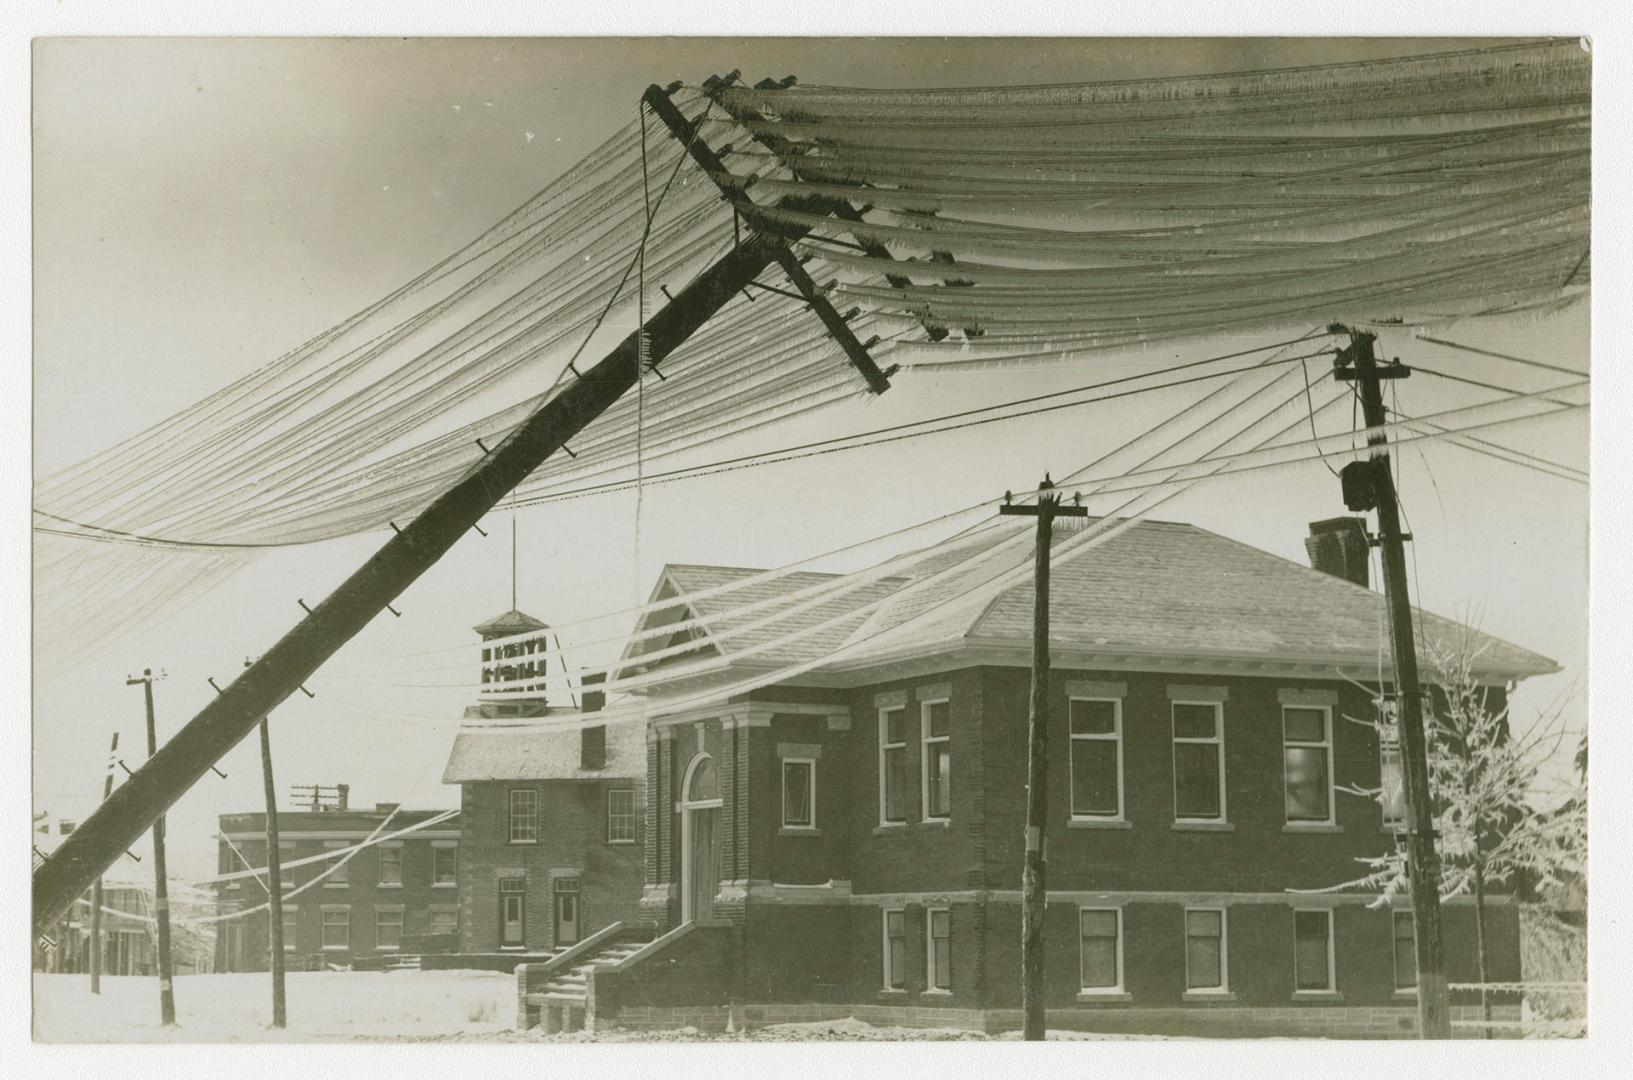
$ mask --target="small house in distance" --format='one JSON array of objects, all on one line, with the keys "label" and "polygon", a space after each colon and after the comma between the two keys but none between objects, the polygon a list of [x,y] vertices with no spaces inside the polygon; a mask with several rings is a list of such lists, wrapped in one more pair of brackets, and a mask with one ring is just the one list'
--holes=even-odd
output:
[{"label": "small house in distance", "polygon": [[[542,959],[573,946],[611,924],[637,923],[642,874],[645,744],[642,724],[551,726],[550,717],[598,710],[603,696],[592,689],[597,677],[585,675],[576,696],[553,706],[548,693],[573,694],[559,681],[559,655],[546,649],[545,623],[514,609],[474,628],[485,642],[482,681],[487,698],[467,708],[467,720],[515,721],[523,730],[462,730],[455,739],[442,781],[461,786],[461,889],[460,952],[467,954],[508,954],[517,960]],[[554,655],[558,670],[547,667]]]}]

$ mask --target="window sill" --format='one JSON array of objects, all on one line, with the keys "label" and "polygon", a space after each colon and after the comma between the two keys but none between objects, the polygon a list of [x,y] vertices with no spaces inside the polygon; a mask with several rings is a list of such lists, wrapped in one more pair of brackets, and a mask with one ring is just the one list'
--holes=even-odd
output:
[{"label": "window sill", "polygon": [[349,951],[349,946],[345,945],[322,945],[322,951],[329,952],[344,952]]},{"label": "window sill", "polygon": [[1343,826],[1333,823],[1294,823],[1290,822],[1283,825],[1282,832],[1292,834],[1300,833],[1319,834],[1338,834],[1344,831]]},{"label": "window sill", "polygon": [[400,951],[400,946],[390,945],[383,946],[376,946],[376,952],[389,953]]},{"label": "window sill", "polygon": [[1292,995],[1293,1001],[1312,1001],[1341,1002],[1345,999],[1343,993],[1335,990],[1295,990]]},{"label": "window sill", "polygon": [[437,889],[453,889],[457,888],[457,882],[433,882],[430,888]]},{"label": "window sill", "polygon": [[537,840],[507,840],[507,846],[536,846],[538,842]]},{"label": "window sill", "polygon": [[927,989],[922,991],[920,995],[921,999],[930,998],[950,998],[954,995],[950,989]]},{"label": "window sill", "polygon": [[1171,824],[1172,831],[1217,832],[1233,832],[1236,828],[1234,824],[1221,821],[1197,821],[1179,820]]},{"label": "window sill", "polygon": [[819,837],[823,835],[822,829],[809,826],[783,826],[778,829],[778,836],[806,836]]},{"label": "window sill", "polygon": [[929,827],[950,828],[951,824],[950,819],[940,818],[911,822],[895,822],[879,824],[873,828],[872,835],[877,836],[902,832],[915,828]]},{"label": "window sill", "polygon": [[1417,988],[1408,988],[1396,989],[1391,996],[1393,1000],[1399,1002],[1416,1002],[1418,998]]},{"label": "window sill", "polygon": [[338,883],[330,882],[326,882],[322,885],[324,889],[344,889],[349,888],[349,883],[344,882]]},{"label": "window sill", "polygon": [[1132,829],[1132,824],[1125,819],[1099,818],[1074,818],[1068,821],[1067,825],[1068,829],[1092,829],[1121,830]]},{"label": "window sill", "polygon": [[879,991],[878,998],[883,1003],[903,1002],[909,999],[909,992],[903,988],[886,988]]},{"label": "window sill", "polygon": [[637,842],[633,839],[623,839],[621,840],[608,840],[607,843],[610,846],[632,846]]},{"label": "window sill", "polygon": [[1227,990],[1191,990],[1185,992],[1182,997],[1182,1001],[1192,1003],[1227,1003],[1236,1001],[1237,997],[1234,992]]},{"label": "window sill", "polygon": [[378,888],[383,889],[399,889],[403,887],[402,882],[378,882]]},{"label": "window sill", "polygon": [[1121,1003],[1128,1003],[1132,1001],[1132,996],[1128,992],[1120,990],[1100,990],[1090,989],[1079,991],[1075,997],[1075,1001],[1080,1004]]}]

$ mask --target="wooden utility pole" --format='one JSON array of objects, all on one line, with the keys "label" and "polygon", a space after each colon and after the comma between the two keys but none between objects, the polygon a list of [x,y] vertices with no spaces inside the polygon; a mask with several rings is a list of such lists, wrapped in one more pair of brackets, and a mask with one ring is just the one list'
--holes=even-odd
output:
[{"label": "wooden utility pole", "polygon": [[1450,1038],[1447,976],[1444,969],[1439,895],[1440,875],[1422,710],[1423,706],[1398,504],[1382,427],[1388,421],[1380,387],[1381,380],[1406,378],[1411,372],[1396,360],[1381,368],[1375,361],[1373,334],[1351,331],[1351,343],[1335,360],[1335,378],[1356,383],[1369,435],[1371,459],[1346,466],[1342,474],[1346,504],[1353,510],[1376,509],[1386,602],[1391,629],[1394,685],[1407,821],[1408,877],[1413,901],[1420,1039]]},{"label": "wooden utility pole", "polygon": [[1025,828],[1022,885],[1022,975],[1023,1039],[1036,1042],[1045,1039],[1044,927],[1046,906],[1045,837],[1048,813],[1047,790],[1049,735],[1049,600],[1052,521],[1056,516],[1077,517],[1087,516],[1086,507],[1060,505],[1059,496],[1051,493],[1054,485],[1046,473],[1035,506],[1015,505],[1006,502],[1000,509],[1000,514],[1036,516],[1035,593],[1032,673],[1028,728],[1027,819]]},{"label": "wooden utility pole", "polygon": [[[522,421],[449,489],[442,493],[206,706],[72,834],[32,875],[34,934],[44,934],[100,873],[220,758],[436,562],[518,484],[634,386],[643,343],[639,329]],[[783,256],[779,254],[810,231],[805,226],[764,226],[755,219],[757,228],[697,276],[645,322],[645,365],[652,371],[699,328]],[[719,160],[697,136],[703,120],[687,121],[668,99],[669,91],[653,86],[644,98],[707,170]],[[877,393],[889,385],[862,348],[846,345],[847,355]],[[732,203],[748,216],[756,204],[743,200]]]},{"label": "wooden utility pole", "polygon": [[[154,847],[155,872],[156,962],[160,990],[161,1022],[162,1026],[175,1026],[175,1010],[172,979],[171,946],[165,842],[165,818],[161,814],[153,822],[152,831]],[[148,758],[152,758],[157,752],[156,726],[152,685],[162,674],[155,676],[150,669],[144,669],[142,676],[127,678],[127,685],[143,685],[144,691]]]},{"label": "wooden utility pole", "polygon": [[[281,879],[281,856],[278,818],[268,719],[263,717],[259,726],[266,815],[265,830],[267,853],[267,884],[268,890],[270,969],[272,980],[272,1027],[281,1029],[287,1027]],[[246,658],[245,667],[253,662]]]},{"label": "wooden utility pole", "polygon": [[[88,955],[90,975],[91,992],[98,995],[101,990],[102,944],[101,921],[104,898],[103,879],[98,876],[93,887]],[[105,803],[112,790],[119,734],[116,730],[112,735],[106,769],[103,797]]]}]

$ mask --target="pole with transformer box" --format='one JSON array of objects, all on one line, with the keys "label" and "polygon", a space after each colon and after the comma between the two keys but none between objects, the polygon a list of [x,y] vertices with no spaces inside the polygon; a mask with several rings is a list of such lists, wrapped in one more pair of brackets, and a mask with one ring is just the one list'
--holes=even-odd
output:
[{"label": "pole with transformer box", "polygon": [[[161,1025],[174,1026],[176,1022],[174,997],[165,841],[165,819],[162,814],[153,821],[152,830],[154,852],[156,939],[156,964],[160,991]],[[163,673],[155,676],[151,669],[145,669],[140,677],[127,678],[126,685],[143,685],[146,717],[147,752],[150,760],[157,751],[156,726],[152,683],[165,677]]]},{"label": "pole with transformer box", "polygon": [[1406,378],[1411,371],[1396,359],[1380,367],[1374,355],[1375,335],[1334,325],[1330,330],[1350,333],[1351,343],[1335,357],[1335,378],[1356,384],[1372,456],[1346,466],[1340,473],[1346,505],[1353,511],[1376,510],[1379,535],[1372,541],[1380,548],[1387,610],[1391,630],[1393,678],[1407,820],[1408,879],[1412,895],[1420,1039],[1451,1038],[1447,977],[1444,966],[1439,889],[1440,875],[1423,714],[1423,692],[1420,681],[1404,551],[1398,500],[1382,427],[1388,420],[1380,386],[1382,381]]},{"label": "pole with transformer box", "polygon": [[1077,505],[1062,505],[1046,473],[1035,505],[1015,505],[1007,501],[999,510],[1002,515],[1034,516],[1037,520],[1034,581],[1035,592],[1031,688],[1028,724],[1027,803],[1022,880],[1022,979],[1023,1039],[1038,1042],[1045,1038],[1045,956],[1046,866],[1044,845],[1048,813],[1047,788],[1049,725],[1049,602],[1052,523],[1055,517],[1087,517],[1087,508]]}]

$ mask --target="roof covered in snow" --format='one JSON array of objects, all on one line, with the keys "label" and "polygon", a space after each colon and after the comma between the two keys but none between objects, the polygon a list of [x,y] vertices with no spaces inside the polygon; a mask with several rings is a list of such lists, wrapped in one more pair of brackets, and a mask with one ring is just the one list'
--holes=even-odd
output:
[{"label": "roof covered in snow", "polygon": [[[1101,519],[1066,519],[1055,523],[1050,638],[1056,648],[1148,657],[1373,665],[1378,662],[1385,603],[1381,593],[1187,523],[1140,521],[1101,543],[1063,548],[1076,535]],[[645,617],[640,630],[697,617],[696,648],[661,663],[698,663],[706,657],[754,667],[826,659],[815,670],[840,673],[971,646],[1030,646],[1034,600],[1030,569],[997,594],[981,587],[1009,569],[1031,567],[1033,523],[1008,521],[976,538],[944,542],[919,561],[886,576],[866,570],[850,575],[799,573],[775,577]],[[1558,671],[1553,660],[1489,635],[1474,634],[1480,672],[1515,679]],[[652,597],[657,601],[767,574],[750,568],[671,564],[665,570]],[[660,635],[630,644],[620,676],[634,674],[641,656],[685,640],[679,635]],[[1418,610],[1419,634],[1427,642],[1461,631],[1452,620]],[[800,609],[802,589],[830,584],[821,601]],[[774,601],[743,616],[730,611],[761,599]]]},{"label": "roof covered in snow", "polygon": [[456,737],[443,777],[443,783],[464,783],[503,780],[573,780],[644,777],[645,771],[644,729],[638,724],[616,723],[605,725],[606,755],[603,769],[582,769],[580,730],[575,726],[558,729],[513,733],[486,731],[461,731]]}]

